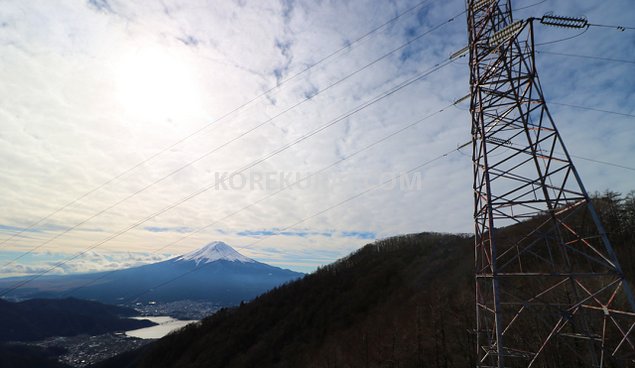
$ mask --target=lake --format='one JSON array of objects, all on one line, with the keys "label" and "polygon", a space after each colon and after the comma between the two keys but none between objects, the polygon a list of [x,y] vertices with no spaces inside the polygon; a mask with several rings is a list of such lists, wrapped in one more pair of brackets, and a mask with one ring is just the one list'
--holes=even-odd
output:
[{"label": "lake", "polygon": [[168,316],[145,316],[143,317],[132,317],[133,319],[142,320],[149,320],[158,324],[150,327],[127,331],[124,333],[128,336],[146,339],[158,339],[166,335],[172,331],[194,322],[199,322],[196,320],[177,320]]}]

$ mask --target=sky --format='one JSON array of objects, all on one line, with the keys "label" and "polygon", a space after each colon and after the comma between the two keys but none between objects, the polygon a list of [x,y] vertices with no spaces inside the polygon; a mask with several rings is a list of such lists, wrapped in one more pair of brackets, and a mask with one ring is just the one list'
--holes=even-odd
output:
[{"label": "sky", "polygon": [[[94,0],[28,1],[4,0],[0,10],[0,270],[0,277],[46,272],[53,273],[94,272],[156,261],[187,252],[219,239],[258,261],[306,272],[331,262],[372,241],[399,234],[428,231],[472,233],[472,182],[470,149],[455,150],[469,139],[470,121],[467,103],[446,107],[467,94],[469,70],[464,57],[437,70],[433,67],[467,44],[464,1],[376,0],[327,1],[303,0],[257,1],[184,0],[142,1]],[[547,102],[568,148],[589,192],[611,190],[625,193],[635,189],[635,170],[595,163],[586,158],[635,167],[635,31],[593,27],[586,31],[536,26],[538,71]],[[635,10],[629,0],[593,1],[513,1],[515,18],[539,17],[548,12],[571,16],[586,16],[591,23],[632,26]],[[379,100],[383,93],[428,70],[430,74]],[[561,53],[620,59],[631,63],[557,55]],[[573,108],[566,104],[619,112],[623,115]],[[427,163],[395,181],[389,179]]]}]

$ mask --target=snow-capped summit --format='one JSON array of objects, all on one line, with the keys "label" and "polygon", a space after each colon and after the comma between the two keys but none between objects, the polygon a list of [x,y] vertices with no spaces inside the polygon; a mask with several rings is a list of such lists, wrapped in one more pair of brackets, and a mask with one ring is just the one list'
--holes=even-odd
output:
[{"label": "snow-capped summit", "polygon": [[175,261],[194,261],[196,264],[203,263],[203,264],[221,260],[244,263],[256,263],[256,261],[242,255],[230,246],[221,241],[217,241],[210,243],[201,248],[176,258]]},{"label": "snow-capped summit", "polygon": [[[135,300],[139,302],[169,302],[181,300],[202,300],[227,305],[234,305],[246,300],[250,300],[262,293],[284,283],[300,278],[303,274],[255,261],[242,255],[224,242],[213,242],[192,252],[160,262],[142,265],[111,272],[95,273],[101,282],[77,288],[77,284],[83,284],[87,279],[85,274],[58,276],[52,276],[51,280],[44,276],[39,280],[43,283],[29,289],[27,293],[16,294],[16,296],[32,298],[68,296],[69,291],[76,297],[104,302],[110,304],[117,304],[133,295],[138,295]],[[16,282],[12,279],[0,279],[0,290],[10,287]]]}]

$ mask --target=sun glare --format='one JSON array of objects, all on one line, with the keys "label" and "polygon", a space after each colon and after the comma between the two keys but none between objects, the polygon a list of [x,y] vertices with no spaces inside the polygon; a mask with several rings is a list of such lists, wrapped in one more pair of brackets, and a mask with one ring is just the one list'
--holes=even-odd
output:
[{"label": "sun glare", "polygon": [[187,61],[168,51],[156,47],[135,50],[121,59],[117,72],[117,97],[122,107],[126,113],[141,119],[165,119],[192,116],[200,111],[200,90],[195,78],[193,67]]}]

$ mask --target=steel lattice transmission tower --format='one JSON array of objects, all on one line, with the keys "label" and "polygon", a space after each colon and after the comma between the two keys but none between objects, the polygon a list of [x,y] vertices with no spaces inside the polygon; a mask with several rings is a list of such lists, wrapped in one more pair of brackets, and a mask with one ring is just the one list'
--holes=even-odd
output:
[{"label": "steel lattice transmission tower", "polygon": [[513,21],[510,0],[467,0],[470,68],[474,190],[477,344],[478,367],[592,367],[635,366],[635,303],[614,252],[579,177],[546,105],[536,71],[532,20]]}]

